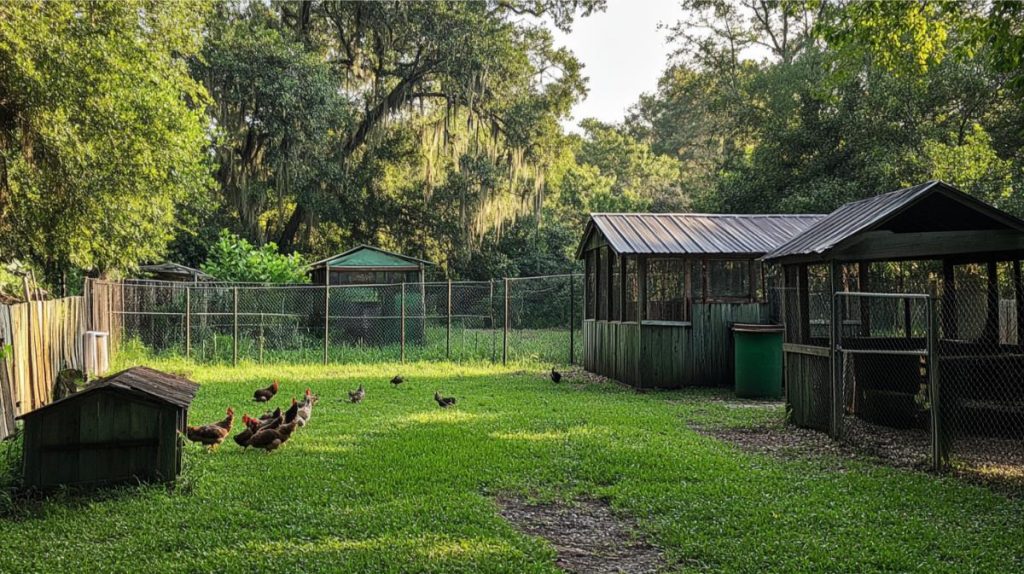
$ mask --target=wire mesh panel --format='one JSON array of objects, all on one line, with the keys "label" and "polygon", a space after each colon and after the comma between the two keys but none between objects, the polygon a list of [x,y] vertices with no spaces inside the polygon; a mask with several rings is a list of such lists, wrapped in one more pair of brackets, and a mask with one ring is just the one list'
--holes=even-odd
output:
[{"label": "wire mesh panel", "polygon": [[935,360],[930,345],[929,329],[934,328],[929,296],[916,294],[840,292],[835,295],[836,315],[841,324],[837,332],[836,359],[841,364],[833,366],[839,379],[838,389],[842,417],[840,429],[841,438],[862,451],[906,465],[923,467],[932,465],[931,405],[930,372]]},{"label": "wire mesh panel", "polygon": [[582,291],[582,277],[574,275],[551,276],[511,279],[507,281],[507,306],[508,310],[507,357],[508,362],[525,361],[536,361],[552,363],[574,363],[582,349],[577,342],[581,329],[580,301],[577,293]]},{"label": "wire mesh panel", "polygon": [[997,263],[956,265],[953,269],[952,289],[948,289],[940,308],[942,336],[940,347],[940,405],[943,423],[940,445],[955,468],[991,479],[1005,479],[1024,485],[1024,345],[1018,334],[1024,322],[1020,301],[1020,262]]}]

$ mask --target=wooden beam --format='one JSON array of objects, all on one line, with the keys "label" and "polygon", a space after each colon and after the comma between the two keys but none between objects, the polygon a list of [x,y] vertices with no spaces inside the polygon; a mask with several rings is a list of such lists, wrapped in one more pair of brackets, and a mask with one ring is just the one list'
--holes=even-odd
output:
[{"label": "wooden beam", "polygon": [[832,252],[832,257],[845,261],[865,259],[871,260],[936,258],[950,255],[1020,250],[1024,248],[1024,233],[1011,230],[980,230],[976,231],[952,231],[905,233],[895,233],[888,231],[875,231],[862,233],[856,241],[845,247]]}]

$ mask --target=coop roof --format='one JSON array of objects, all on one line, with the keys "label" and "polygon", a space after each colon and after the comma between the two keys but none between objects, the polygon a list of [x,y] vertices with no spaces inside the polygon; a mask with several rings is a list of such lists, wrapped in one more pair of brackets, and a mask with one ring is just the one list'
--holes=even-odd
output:
[{"label": "coop roof", "polygon": [[142,265],[138,268],[141,272],[162,275],[172,275],[190,279],[203,280],[203,281],[215,279],[212,276],[200,270],[176,263],[170,262],[165,263]]},{"label": "coop roof", "polygon": [[630,213],[592,213],[576,256],[581,257],[593,233],[598,230],[617,254],[683,254],[746,255],[759,256],[773,249],[824,217],[823,215],[741,214],[704,214],[686,213],[664,214]]},{"label": "coop roof", "polygon": [[352,249],[312,263],[307,267],[311,270],[327,266],[333,269],[343,268],[348,269],[369,269],[392,268],[397,270],[404,269],[417,269],[422,265],[434,265],[432,262],[388,251],[368,245],[360,245]]},{"label": "coop roof", "polygon": [[983,251],[987,249],[1016,249],[1023,245],[1024,221],[964,193],[942,181],[930,181],[925,183],[845,204],[765,255],[764,260],[823,260],[840,250],[856,247],[856,255],[864,259],[886,256],[912,255],[916,257]]},{"label": "coop roof", "polygon": [[86,388],[79,392],[24,414],[20,418],[28,418],[55,405],[75,400],[86,394],[103,389],[112,389],[153,399],[186,409],[191,403],[199,389],[199,385],[185,378],[146,367],[139,366],[127,369],[91,383]]}]

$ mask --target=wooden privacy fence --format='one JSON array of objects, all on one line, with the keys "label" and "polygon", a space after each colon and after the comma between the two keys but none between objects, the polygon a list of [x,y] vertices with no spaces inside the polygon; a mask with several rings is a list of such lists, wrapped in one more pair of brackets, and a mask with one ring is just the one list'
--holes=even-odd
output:
[{"label": "wooden privacy fence", "polygon": [[14,429],[14,417],[29,412],[50,402],[57,373],[64,368],[82,369],[84,364],[83,339],[85,328],[85,306],[83,297],[70,297],[48,301],[36,301],[8,306],[0,305],[0,336],[4,349],[0,363],[0,438],[8,436]]}]

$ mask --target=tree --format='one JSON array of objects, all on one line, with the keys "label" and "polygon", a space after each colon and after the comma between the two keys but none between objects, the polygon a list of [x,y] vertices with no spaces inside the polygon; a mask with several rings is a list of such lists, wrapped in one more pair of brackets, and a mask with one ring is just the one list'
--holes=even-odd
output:
[{"label": "tree", "polygon": [[223,229],[218,240],[210,249],[208,257],[201,267],[203,271],[221,281],[268,283],[308,283],[309,279],[302,258],[297,254],[286,255],[279,253],[276,245],[271,242],[257,248],[242,238]]},{"label": "tree", "polygon": [[158,3],[138,0],[119,2],[56,2],[39,4],[10,2],[0,4],[0,226],[4,255],[42,263],[51,277],[67,264],[103,272],[130,269],[142,261],[160,258],[174,233],[177,206],[205,193],[209,185],[204,110],[208,94],[189,74],[184,60],[198,52],[206,10],[200,2]]}]

